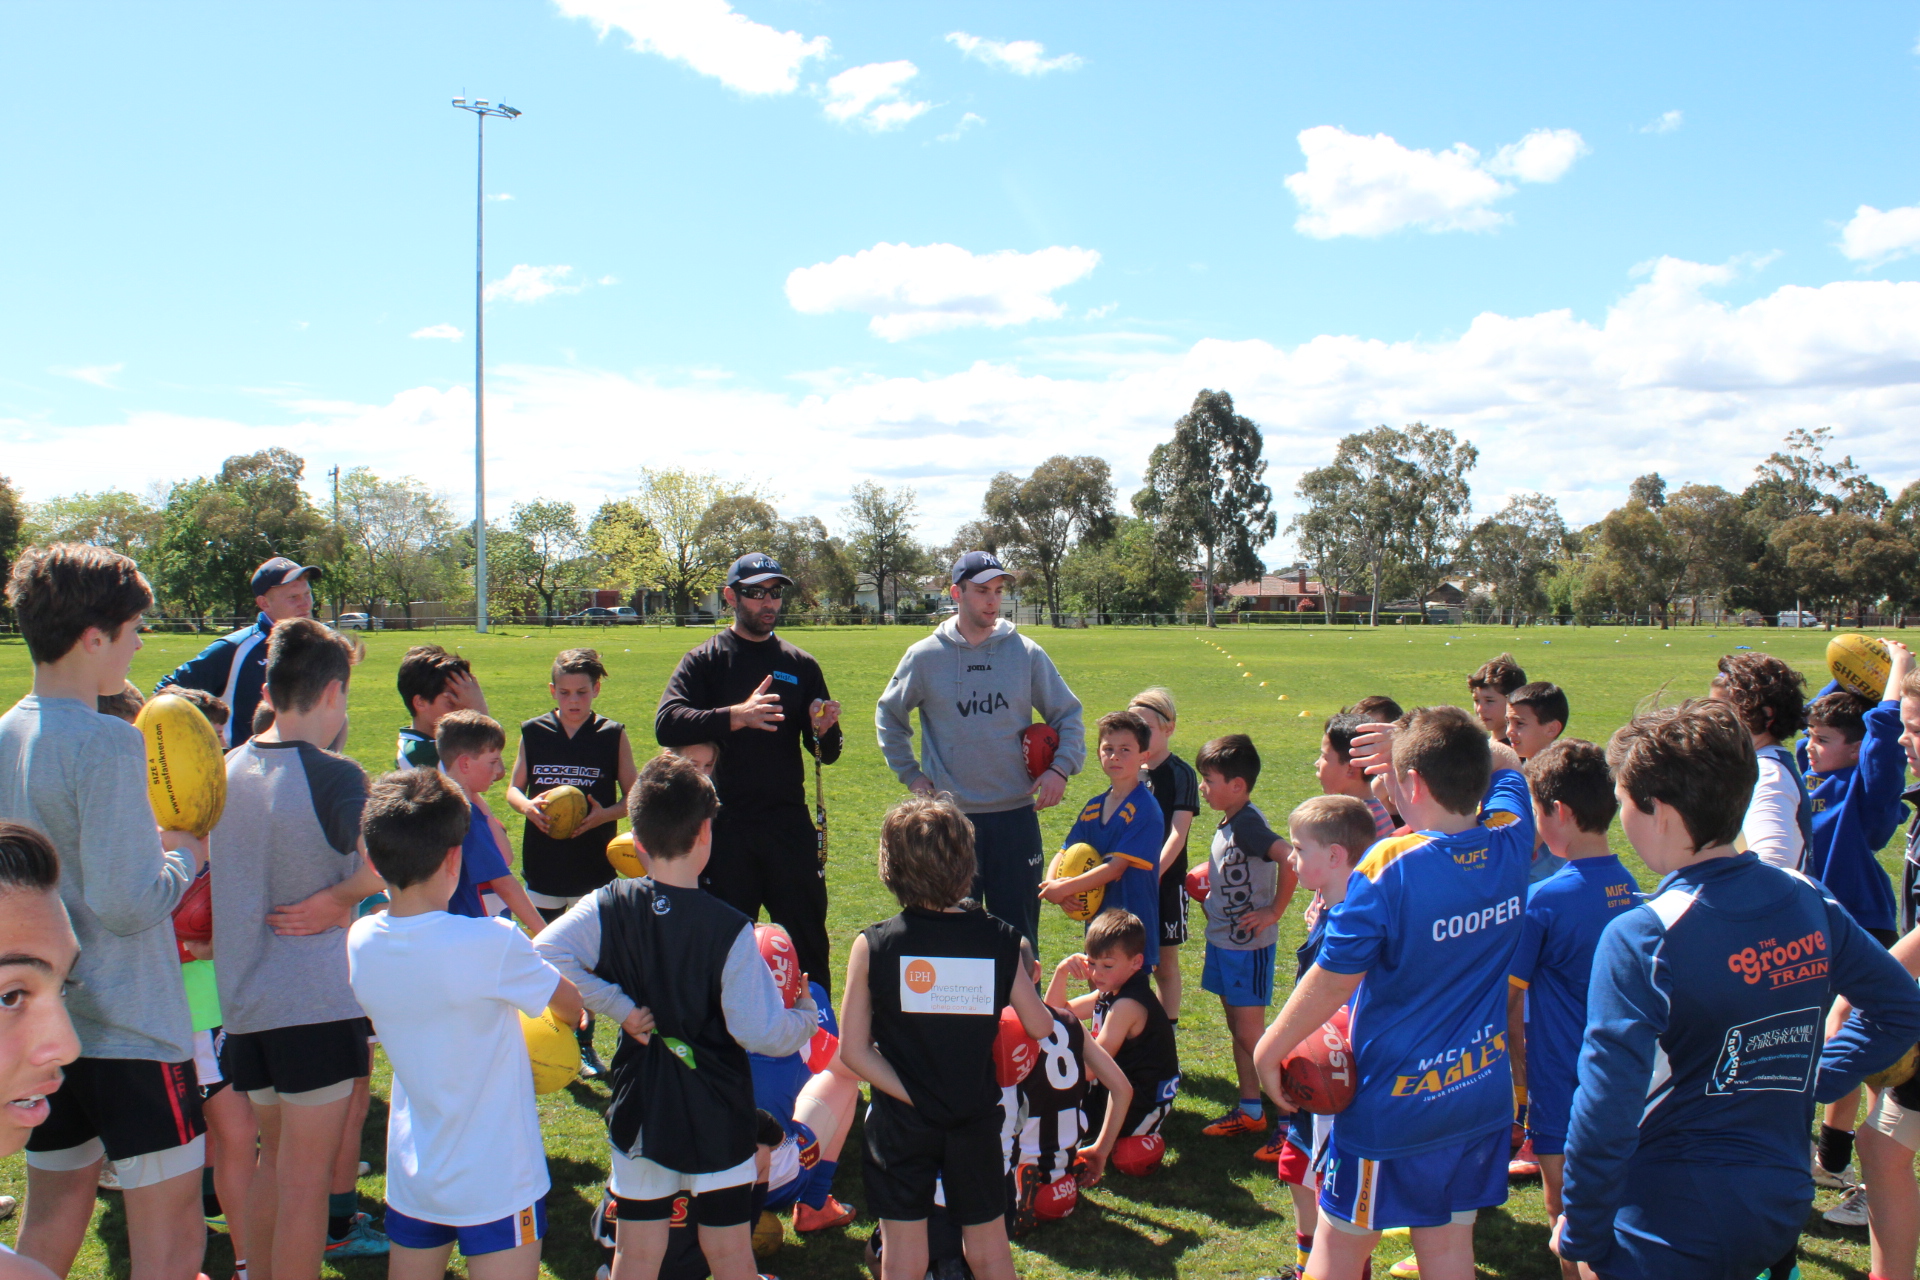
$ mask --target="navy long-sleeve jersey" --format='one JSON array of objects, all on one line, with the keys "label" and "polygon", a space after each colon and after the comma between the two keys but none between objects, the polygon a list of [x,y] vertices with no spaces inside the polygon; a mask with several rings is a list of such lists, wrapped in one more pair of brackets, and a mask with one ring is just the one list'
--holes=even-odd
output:
[{"label": "navy long-sleeve jersey", "polygon": [[229,722],[221,733],[224,747],[233,748],[250,739],[253,715],[260,702],[265,679],[266,643],[274,624],[263,612],[252,626],[237,630],[216,640],[160,680],[153,692],[156,696],[171,685],[199,689],[224,699],[229,708]]},{"label": "navy long-sleeve jersey", "polygon": [[[1638,1231],[1651,1221],[1675,1233],[1710,1232],[1713,1225],[1639,1201],[1663,1183],[1647,1171],[1680,1165],[1714,1169],[1729,1197],[1739,1197],[1742,1179],[1806,1186],[1797,1209],[1802,1219],[1812,1196],[1807,1138],[1816,1099],[1829,1102],[1895,1059],[1920,1037],[1920,987],[1825,888],[1802,875],[1769,866],[1747,853],[1698,863],[1669,875],[1645,904],[1626,911],[1605,930],[1595,957],[1588,1015],[1565,1154],[1565,1257],[1599,1264],[1615,1249],[1615,1214],[1631,1206]],[[1823,1047],[1825,1016],[1835,995],[1845,995],[1858,1013]]]}]

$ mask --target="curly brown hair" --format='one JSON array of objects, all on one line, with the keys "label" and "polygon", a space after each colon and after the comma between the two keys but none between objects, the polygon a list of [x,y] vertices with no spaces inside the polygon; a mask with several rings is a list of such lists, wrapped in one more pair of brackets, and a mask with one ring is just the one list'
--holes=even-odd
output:
[{"label": "curly brown hair", "polygon": [[1789,741],[1806,727],[1804,677],[1778,658],[1769,655],[1749,652],[1725,655],[1718,663],[1719,675],[1713,681],[1713,689],[1729,703],[1752,734],[1770,733],[1777,741]]}]

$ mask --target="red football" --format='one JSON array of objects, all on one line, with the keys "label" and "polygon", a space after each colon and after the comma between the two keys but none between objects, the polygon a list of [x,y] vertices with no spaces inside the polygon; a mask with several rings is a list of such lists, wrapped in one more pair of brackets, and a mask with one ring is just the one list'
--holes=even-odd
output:
[{"label": "red football", "polygon": [[1015,1010],[1010,1006],[1002,1010],[993,1051],[997,1083],[1002,1088],[1013,1087],[1022,1082],[1032,1070],[1037,1061],[1039,1050],[1037,1042],[1026,1033]]},{"label": "red football", "polygon": [[1037,723],[1029,725],[1019,733],[1027,771],[1030,777],[1036,779],[1050,767],[1053,762],[1059,743],[1059,735],[1051,726],[1044,723]]},{"label": "red football", "polygon": [[176,939],[203,943],[212,941],[212,918],[209,874],[203,871],[189,886],[174,910],[172,920]]},{"label": "red football", "polygon": [[1035,1216],[1039,1221],[1056,1221],[1069,1216],[1077,1205],[1078,1184],[1073,1174],[1067,1174],[1039,1189],[1035,1195],[1033,1205]]},{"label": "red football", "polygon": [[1210,894],[1210,863],[1205,863],[1187,872],[1184,883],[1188,898],[1196,902],[1204,902]]},{"label": "red football", "polygon": [[755,940],[760,953],[770,970],[786,1007],[792,1008],[799,997],[806,993],[806,978],[798,966],[796,954],[790,937],[781,925],[757,924],[755,928]]},{"label": "red football", "polygon": [[1311,1034],[1282,1060],[1281,1069],[1283,1087],[1290,1098],[1304,1110],[1316,1114],[1337,1114],[1351,1104],[1357,1091],[1357,1074],[1353,1051],[1348,1034],[1348,1011],[1344,1006],[1327,1023]]}]

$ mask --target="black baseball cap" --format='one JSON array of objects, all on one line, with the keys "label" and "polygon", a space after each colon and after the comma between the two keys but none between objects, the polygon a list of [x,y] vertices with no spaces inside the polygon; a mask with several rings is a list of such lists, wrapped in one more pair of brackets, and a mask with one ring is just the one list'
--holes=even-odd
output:
[{"label": "black baseball cap", "polygon": [[276,556],[261,564],[254,573],[250,582],[254,596],[264,595],[271,588],[293,582],[306,575],[318,578],[324,571],[317,567],[302,566],[285,557]]},{"label": "black baseball cap", "polygon": [[1012,573],[992,553],[982,550],[966,552],[954,562],[951,571],[951,580],[955,585],[965,581],[985,583],[1002,576],[1013,577]]},{"label": "black baseball cap", "polygon": [[777,581],[791,585],[792,580],[775,560],[764,553],[755,552],[741,556],[730,566],[726,580],[726,586],[753,585],[771,581]]}]

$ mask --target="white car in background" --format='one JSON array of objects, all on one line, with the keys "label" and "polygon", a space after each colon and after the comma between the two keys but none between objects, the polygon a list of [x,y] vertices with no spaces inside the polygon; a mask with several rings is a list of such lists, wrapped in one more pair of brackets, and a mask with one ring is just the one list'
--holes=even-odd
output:
[{"label": "white car in background", "polygon": [[336,630],[384,630],[383,620],[363,612],[340,613],[333,624]]},{"label": "white car in background", "polygon": [[1781,611],[1777,616],[1777,626],[1783,628],[1815,628],[1821,625],[1817,615],[1808,611],[1790,611]]}]

